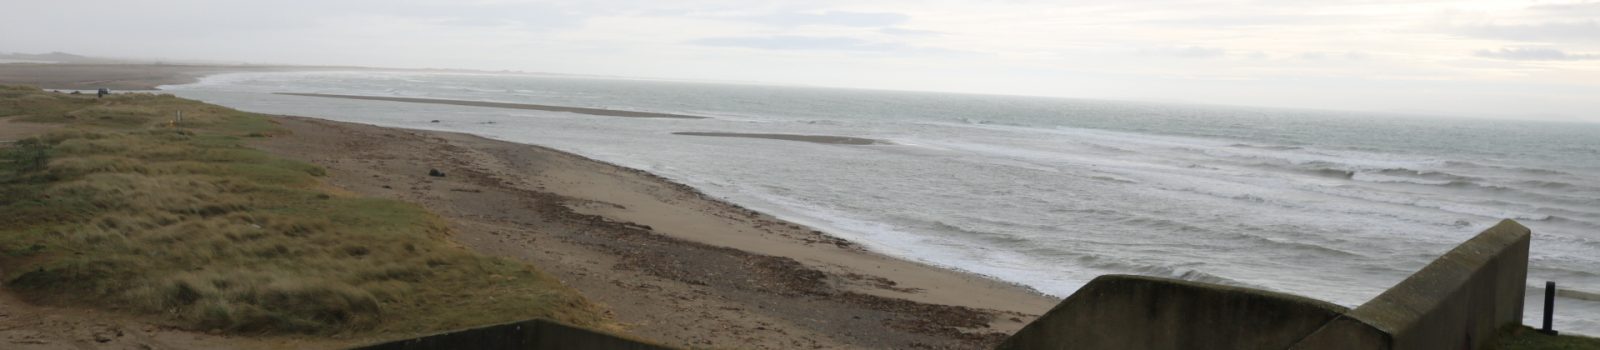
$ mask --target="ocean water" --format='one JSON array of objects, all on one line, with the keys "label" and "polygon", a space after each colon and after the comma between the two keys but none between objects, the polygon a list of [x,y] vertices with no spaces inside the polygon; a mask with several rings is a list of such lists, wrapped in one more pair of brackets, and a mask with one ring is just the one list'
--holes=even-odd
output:
[{"label": "ocean water", "polygon": [[[730,201],[817,228],[886,254],[990,276],[1065,297],[1098,274],[1139,274],[1262,288],[1309,296],[1348,306],[1361,304],[1500,219],[1515,219],[1534,230],[1525,321],[1537,325],[1544,281],[1553,280],[1572,292],[1558,299],[1557,329],[1600,335],[1600,124],[1461,119],[1362,113],[1064,99],[542,76],[353,72],[223,74],[196,83],[162,87],[178,95],[247,110],[409,128],[465,132],[503,140],[547,146],[659,174]],[[551,112],[275,95],[276,91],[497,101],[689,114],[711,117],[703,120],[617,118]],[[816,144],[790,141],[672,135],[684,131],[814,134],[880,139],[887,144],[861,146]]]}]

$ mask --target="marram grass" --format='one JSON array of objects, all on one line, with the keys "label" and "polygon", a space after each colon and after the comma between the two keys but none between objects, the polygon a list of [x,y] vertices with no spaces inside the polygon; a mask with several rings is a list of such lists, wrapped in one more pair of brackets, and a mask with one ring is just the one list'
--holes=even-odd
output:
[{"label": "marram grass", "polygon": [[[145,315],[191,329],[249,333],[420,333],[540,317],[592,327],[606,322],[593,305],[551,277],[521,263],[474,254],[449,242],[447,226],[436,216],[414,205],[388,200],[342,196],[323,189],[321,167],[280,158],[244,146],[242,139],[283,133],[266,117],[165,95],[121,94],[102,99],[47,92],[27,87],[0,87],[0,118],[66,124],[63,129],[44,136],[0,145],[0,282],[34,302],[95,307]],[[184,116],[180,129],[170,124],[180,109]]]}]

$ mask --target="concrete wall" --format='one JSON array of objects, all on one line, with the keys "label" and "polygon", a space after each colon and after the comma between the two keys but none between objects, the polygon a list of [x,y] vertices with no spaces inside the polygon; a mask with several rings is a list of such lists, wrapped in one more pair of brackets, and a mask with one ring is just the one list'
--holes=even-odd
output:
[{"label": "concrete wall", "polygon": [[673,348],[643,342],[601,332],[545,320],[530,320],[518,322],[470,329],[417,338],[359,347],[355,350],[434,350],[457,349],[497,350],[568,349],[664,350]]},{"label": "concrete wall", "polygon": [[1107,275],[1096,278],[1050,311],[1005,341],[999,349],[1285,349],[1348,309],[1333,304],[1296,296],[1250,289],[1141,276]]},{"label": "concrete wall", "polygon": [[1001,344],[1000,349],[1298,349],[1302,350],[1363,349],[1481,349],[1491,347],[1499,330],[1521,324],[1531,231],[1508,219],[1465,242],[1374,299],[1353,310],[1311,299],[1263,291],[1149,277],[1107,275],[1096,279]]},{"label": "concrete wall", "polygon": [[1489,347],[1500,329],[1521,324],[1531,232],[1516,222],[1505,220],[1452,250],[1379,296],[1350,312],[1338,322],[1306,339],[1297,349],[1358,349],[1352,340],[1379,339],[1376,347],[1358,347],[1368,349],[1479,349]]},{"label": "concrete wall", "polygon": [[[1329,350],[1334,349],[1481,349],[1491,347],[1500,329],[1521,324],[1531,231],[1508,219],[1465,242],[1374,299],[1353,310],[1317,300],[1267,291],[1151,277],[1108,275],[1098,277],[1001,344],[998,349],[1269,349]],[[671,349],[666,347],[539,319],[361,347],[365,350],[480,349]]]}]

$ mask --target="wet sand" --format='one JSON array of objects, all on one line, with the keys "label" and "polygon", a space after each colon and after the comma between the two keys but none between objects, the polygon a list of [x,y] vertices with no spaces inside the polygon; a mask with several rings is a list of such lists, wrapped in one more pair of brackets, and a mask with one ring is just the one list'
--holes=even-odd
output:
[{"label": "wet sand", "polygon": [[819,135],[781,134],[751,133],[705,132],[674,132],[675,135],[681,135],[715,137],[730,137],[764,139],[795,141],[828,144],[863,145],[882,144],[886,144],[889,142],[871,139],[850,137]]},{"label": "wet sand", "polygon": [[395,97],[349,95],[306,93],[288,93],[280,92],[274,94],[283,95],[367,100],[454,105],[480,107],[499,108],[564,112],[589,115],[638,118],[706,119],[707,117],[665,113],[645,112],[576,107],[513,103],[459,100]]}]

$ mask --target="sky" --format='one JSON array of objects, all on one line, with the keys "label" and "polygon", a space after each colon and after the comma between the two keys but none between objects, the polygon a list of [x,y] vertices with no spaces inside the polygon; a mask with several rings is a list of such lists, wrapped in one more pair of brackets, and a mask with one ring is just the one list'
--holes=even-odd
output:
[{"label": "sky", "polygon": [[1097,1],[969,0],[765,0],[395,1],[74,0],[70,1],[0,0],[0,52],[65,52],[96,56],[284,64],[477,69],[819,86],[1416,113],[1453,116],[1600,121],[1600,1],[1222,0],[1182,1],[1156,0]]}]

